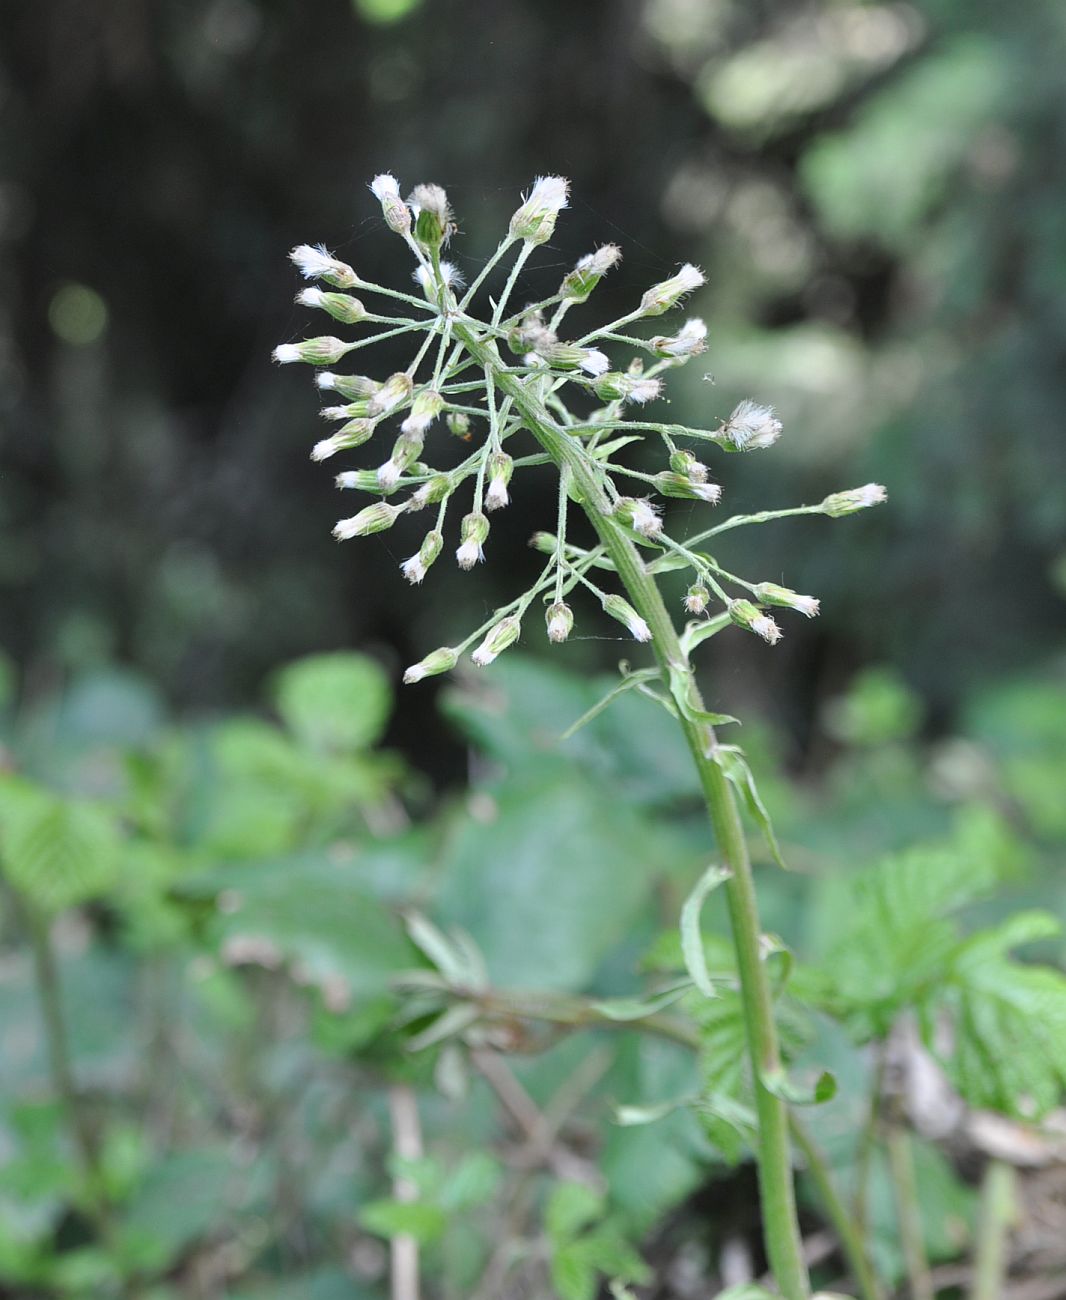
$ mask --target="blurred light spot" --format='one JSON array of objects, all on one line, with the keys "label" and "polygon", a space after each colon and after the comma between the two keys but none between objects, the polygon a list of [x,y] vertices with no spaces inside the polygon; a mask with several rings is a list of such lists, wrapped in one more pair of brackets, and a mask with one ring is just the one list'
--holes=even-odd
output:
[{"label": "blurred light spot", "polygon": [[369,22],[384,25],[401,21],[421,6],[421,0],[353,0],[353,5],[359,16]]},{"label": "blurred light spot", "polygon": [[83,346],[95,342],[105,331],[108,321],[108,309],[103,299],[97,292],[85,285],[77,283],[63,284],[54,294],[48,306],[48,320],[57,337],[74,346]]}]

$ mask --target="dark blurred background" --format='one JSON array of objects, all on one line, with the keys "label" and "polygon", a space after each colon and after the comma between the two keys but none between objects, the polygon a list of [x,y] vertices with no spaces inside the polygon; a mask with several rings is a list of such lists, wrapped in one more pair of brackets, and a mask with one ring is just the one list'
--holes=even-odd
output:
[{"label": "dark blurred background", "polygon": [[[494,528],[488,565],[468,576],[441,562],[422,591],[410,591],[393,565],[412,550],[416,531],[337,546],[329,530],[340,512],[331,468],[307,460],[319,427],[307,369],[271,366],[273,344],[317,331],[291,302],[298,284],[285,255],[294,243],[322,241],[361,268],[400,281],[410,269],[365,185],[378,170],[446,185],[462,228],[451,254],[467,272],[490,250],[531,177],[556,170],[573,178],[574,202],[523,288],[533,297],[599,241],[620,242],[626,259],[584,312],[619,314],[683,259],[701,263],[709,281],[691,305],[711,326],[709,354],[671,379],[672,419],[711,424],[747,395],[775,404],[787,429],[776,449],[720,465],[731,511],[795,504],[874,479],[888,485],[890,506],[839,522],[818,519],[742,532],[722,558],[755,580],[777,580],[822,597],[823,615],[772,650],[738,634],[707,660],[713,704],[772,706],[801,748],[822,704],[860,664],[891,663],[927,698],[934,727],[976,681],[1048,659],[1066,629],[1066,77],[1066,9],[1061,0],[861,3],[856,0],[467,0],[6,0],[0,58],[0,421],[0,613],[4,642],[32,689],[116,660],[150,674],[180,706],[217,707],[254,701],[270,667],[311,650],[368,647],[394,670],[470,627],[533,566],[525,540],[552,520],[551,482],[532,478]],[[571,666],[609,666],[628,650],[582,610],[584,639],[563,652]],[[396,739],[426,745],[426,691],[402,695]],[[379,356],[381,375],[407,358]]]}]

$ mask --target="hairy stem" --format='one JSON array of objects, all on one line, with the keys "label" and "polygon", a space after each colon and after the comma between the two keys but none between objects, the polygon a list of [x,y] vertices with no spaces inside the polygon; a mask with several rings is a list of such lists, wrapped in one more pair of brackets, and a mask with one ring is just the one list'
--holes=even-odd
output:
[{"label": "hairy stem", "polygon": [[[764,1080],[781,1066],[769,981],[760,954],[760,926],[751,864],[736,801],[721,767],[714,760],[716,739],[710,726],[683,718],[679,721],[699,776],[719,853],[732,874],[727,886],[727,898],[739,974],[759,1124],[758,1162],[765,1240],[772,1271],[785,1300],[808,1300],[810,1288],[799,1235],[791,1164],[788,1115],[785,1103],[766,1087]],[[649,574],[635,545],[611,516],[611,506],[588,462],[584,448],[555,422],[532,387],[523,383],[502,364],[494,343],[480,337],[466,321],[456,323],[456,333],[514,404],[528,428],[556,464],[570,473],[588,516],[623,583],[629,600],[651,628],[654,652],[668,681],[671,669],[686,665],[676,630],[653,576]],[[692,705],[701,709],[693,686]]]},{"label": "hairy stem", "polygon": [[1007,1272],[1009,1231],[1016,1215],[1015,1193],[1016,1175],[1013,1166],[1001,1160],[991,1159],[986,1167],[982,1181],[973,1282],[969,1300],[998,1300],[1003,1294],[1003,1286]]}]

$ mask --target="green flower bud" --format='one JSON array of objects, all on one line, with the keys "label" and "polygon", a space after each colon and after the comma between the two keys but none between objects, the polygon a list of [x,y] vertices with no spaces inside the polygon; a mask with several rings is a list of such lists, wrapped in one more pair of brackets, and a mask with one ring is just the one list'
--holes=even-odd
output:
[{"label": "green flower bud", "polygon": [[760,611],[756,605],[746,600],[733,600],[728,603],[728,612],[731,619],[735,624],[758,635],[771,644],[776,644],[782,637],[781,631],[774,620]]},{"label": "green flower bud", "polygon": [[607,596],[603,601],[602,606],[605,612],[610,616],[625,625],[630,633],[637,641],[648,642],[653,638],[647,623],[628,602],[618,595],[613,594]]},{"label": "green flower bud", "polygon": [[403,678],[404,684],[414,684],[430,676],[438,675],[454,668],[458,661],[458,654],[453,648],[443,647],[432,652],[417,664],[410,667],[405,671]]},{"label": "green flower bud", "polygon": [[303,362],[315,365],[325,365],[334,363],[343,357],[354,345],[332,336],[324,336],[304,340],[296,344],[282,344],[275,348],[272,355],[274,360],[280,364]]},{"label": "green flower bud", "polygon": [[376,176],[370,185],[370,189],[381,204],[384,218],[390,229],[399,234],[404,235],[411,229],[411,212],[400,197],[398,182],[392,175],[387,173]]},{"label": "green flower bud", "polygon": [[443,535],[435,530],[427,533],[417,554],[404,561],[401,567],[404,577],[414,585],[421,584],[428,570],[439,556],[443,546]]},{"label": "green flower bud", "polygon": [[823,513],[835,518],[849,515],[887,500],[887,491],[882,485],[871,483],[858,488],[835,493],[826,497],[819,508]]},{"label": "green flower bud", "polygon": [[643,316],[659,316],[675,306],[688,294],[705,283],[705,278],[702,272],[692,264],[684,264],[675,276],[650,288],[643,297],[640,310]]},{"label": "green flower bud", "polygon": [[365,508],[353,517],[339,521],[332,532],[339,541],[366,536],[389,529],[404,509],[384,502],[377,502]]},{"label": "green flower bud", "polygon": [[490,629],[481,644],[471,655],[472,662],[479,667],[488,666],[507,648],[516,642],[520,635],[521,627],[519,619],[513,616],[507,616]]},{"label": "green flower bud", "polygon": [[563,280],[559,290],[560,297],[569,302],[582,303],[586,301],[605,273],[617,264],[621,257],[620,249],[616,245],[608,244],[581,258]]},{"label": "green flower bud", "polygon": [[556,602],[549,607],[546,612],[547,635],[550,642],[555,643],[561,643],[567,640],[572,629],[574,620],[572,610],[565,602]]},{"label": "green flower bud", "polygon": [[655,476],[656,487],[666,497],[703,501],[709,504],[717,504],[721,497],[721,489],[719,485],[697,481],[682,474],[664,471]]},{"label": "green flower bud", "polygon": [[812,618],[818,614],[820,606],[819,600],[808,595],[802,595],[790,589],[771,583],[760,583],[755,590],[755,596],[760,602],[793,609],[804,614],[807,618]]},{"label": "green flower bud", "polygon": [[555,176],[537,177],[529,194],[510,219],[509,232],[512,238],[519,238],[533,245],[540,245],[550,239],[554,231],[559,211],[567,206],[569,183],[565,178]]},{"label": "green flower bud", "polygon": [[407,201],[414,214],[414,239],[426,253],[438,249],[449,239],[453,226],[452,215],[446,193],[441,187],[431,184],[417,185]]},{"label": "green flower bud", "polygon": [[709,605],[710,593],[707,588],[700,584],[693,584],[688,590],[684,599],[684,607],[687,612],[694,615],[699,615],[704,613]]},{"label": "green flower bud", "polygon": [[347,294],[332,292],[325,292],[316,287],[310,287],[301,291],[296,298],[296,302],[301,305],[323,309],[335,319],[348,324],[354,324],[364,320],[367,314],[366,309],[360,300]]}]

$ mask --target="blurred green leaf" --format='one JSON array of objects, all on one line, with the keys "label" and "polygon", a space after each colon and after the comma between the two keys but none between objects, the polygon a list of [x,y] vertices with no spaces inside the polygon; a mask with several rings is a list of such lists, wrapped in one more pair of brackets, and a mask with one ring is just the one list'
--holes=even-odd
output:
[{"label": "blurred green leaf", "polygon": [[336,751],[350,751],[366,748],[380,740],[392,708],[392,691],[385,673],[377,663],[365,656],[345,651],[302,659],[281,669],[274,680],[273,698],[279,714],[296,737],[311,748]]}]

